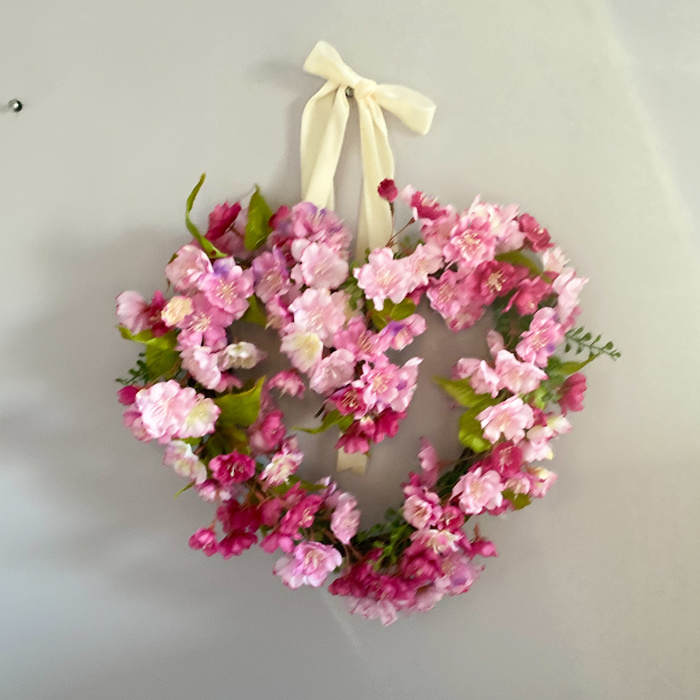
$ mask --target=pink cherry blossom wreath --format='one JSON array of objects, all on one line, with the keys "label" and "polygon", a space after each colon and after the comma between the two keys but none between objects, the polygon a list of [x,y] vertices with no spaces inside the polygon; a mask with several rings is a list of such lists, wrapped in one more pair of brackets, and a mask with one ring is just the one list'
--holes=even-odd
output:
[{"label": "pink cherry blossom wreath", "polygon": [[[149,303],[133,290],[118,295],[117,310],[122,336],[143,345],[141,356],[119,392],[125,423],[137,439],[165,445],[165,462],[205,500],[217,504],[214,521],[191,536],[190,547],[229,558],[258,543],[266,552],[283,552],[273,570],[288,587],[322,586],[332,573],[331,594],[348,597],[351,612],[389,624],[400,614],[429,610],[444,596],[465,593],[483,569],[477,558],[496,556],[494,544],[464,526],[475,515],[518,510],[546,494],[557,476],[539,463],[552,458],[551,439],[570,430],[567,412],[581,410],[586,381],[580,370],[599,355],[619,358],[619,352],[576,325],[579,295],[585,283],[537,220],[514,205],[505,207],[476,200],[464,212],[441,204],[408,186],[399,192],[392,180],[381,182],[379,194],[393,205],[397,199],[412,209],[410,223],[382,247],[351,264],[349,254],[352,234],[334,213],[304,202],[272,212],[257,188],[247,208],[226,203],[213,209],[206,236],[189,219],[203,176],[187,202],[186,223],[195,240],[179,249],[164,270],[174,293],[167,298],[158,290]],[[302,397],[308,388],[320,397],[320,424],[308,432],[338,429],[337,448],[349,453],[368,453],[373,443],[395,436],[414,394],[421,358],[414,357],[399,365],[388,360],[387,351],[403,351],[427,326],[417,307],[424,298],[455,333],[470,327],[486,313],[494,320],[487,337],[491,359],[461,358],[449,378],[435,378],[453,403],[462,408],[457,439],[463,449],[457,461],[440,462],[433,446],[423,439],[418,454],[420,469],[403,484],[404,503],[370,528],[361,530],[357,499],[327,478],[312,484],[296,474],[305,457],[276,402],[275,394]],[[255,371],[265,354],[245,338],[253,323],[276,330],[290,367],[268,378]],[[588,358],[567,361],[555,353],[562,347]]]}]

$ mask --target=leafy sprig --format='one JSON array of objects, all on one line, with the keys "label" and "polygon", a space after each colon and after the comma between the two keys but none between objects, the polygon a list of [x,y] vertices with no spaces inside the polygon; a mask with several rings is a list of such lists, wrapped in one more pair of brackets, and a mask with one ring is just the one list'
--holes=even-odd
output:
[{"label": "leafy sprig", "polygon": [[613,342],[609,341],[604,345],[599,344],[602,337],[600,334],[593,338],[593,334],[582,326],[568,331],[565,335],[566,340],[565,351],[568,352],[574,350],[575,355],[587,350],[591,356],[607,355],[614,360],[621,358],[621,352],[615,348]]}]

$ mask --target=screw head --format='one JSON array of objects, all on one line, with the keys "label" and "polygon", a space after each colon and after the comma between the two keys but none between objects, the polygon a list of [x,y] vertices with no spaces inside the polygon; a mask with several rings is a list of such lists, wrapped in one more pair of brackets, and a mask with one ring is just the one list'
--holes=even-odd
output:
[{"label": "screw head", "polygon": [[23,105],[21,101],[17,99],[13,99],[8,102],[8,106],[11,111],[17,112],[21,111],[23,107]]}]

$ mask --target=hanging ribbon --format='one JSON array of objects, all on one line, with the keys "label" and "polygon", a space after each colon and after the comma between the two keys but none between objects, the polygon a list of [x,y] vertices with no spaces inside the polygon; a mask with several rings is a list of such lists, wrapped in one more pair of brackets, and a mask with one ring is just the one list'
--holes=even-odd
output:
[{"label": "hanging ribbon", "polygon": [[324,41],[319,41],[311,52],[304,64],[304,71],[326,79],[326,83],[308,102],[303,112],[301,131],[301,163],[302,199],[323,208],[334,209],[334,191],[333,182],[342,146],[349,114],[348,93],[354,97],[358,107],[363,168],[363,185],[356,250],[359,258],[367,248],[372,249],[385,246],[393,234],[393,224],[389,204],[378,196],[377,188],[382,180],[394,177],[394,160],[389,143],[383,108],[392,113],[411,129],[423,135],[430,129],[436,106],[431,100],[416,91],[402,86],[378,84],[361,76],[344,63],[337,50]]},{"label": "hanging ribbon", "polygon": [[[382,109],[386,109],[398,117],[411,129],[423,135],[430,129],[436,105],[422,94],[403,86],[378,84],[361,76],[344,63],[337,50],[324,41],[319,41],[305,61],[304,71],[325,79],[326,83],[308,102],[303,112],[301,131],[301,165],[302,199],[313,203],[322,208],[334,209],[334,179],[345,134],[349,112],[348,96],[352,96],[357,103],[359,116],[363,170],[363,184],[356,249],[357,257],[362,256],[367,248],[372,249],[386,246],[393,233],[393,223],[389,204],[378,195],[377,188],[382,180],[394,177],[394,159],[388,140],[387,128]],[[360,474],[366,471],[367,456],[361,453],[348,454],[341,448],[338,452],[337,471],[350,470]]]}]

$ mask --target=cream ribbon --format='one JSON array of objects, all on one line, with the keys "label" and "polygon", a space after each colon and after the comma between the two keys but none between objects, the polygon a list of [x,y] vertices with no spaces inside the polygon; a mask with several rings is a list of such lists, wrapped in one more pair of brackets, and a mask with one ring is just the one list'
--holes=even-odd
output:
[{"label": "cream ribbon", "polygon": [[[319,40],[304,64],[304,71],[326,79],[326,83],[308,102],[303,112],[301,130],[301,165],[302,199],[323,208],[334,209],[334,180],[349,116],[348,88],[356,101],[359,115],[363,169],[363,185],[359,219],[356,254],[359,259],[367,248],[373,249],[385,246],[393,234],[392,214],[388,202],[380,197],[377,190],[381,180],[394,177],[394,158],[389,144],[386,124],[382,109],[388,110],[404,122],[411,129],[423,135],[430,129],[436,106],[431,100],[414,90],[396,85],[382,85],[361,76],[344,63],[337,50],[326,42]],[[337,471],[349,470],[362,475],[365,471],[368,457],[361,453],[348,453],[341,448],[338,452]]]},{"label": "cream ribbon", "polygon": [[334,209],[334,191],[333,182],[339,159],[349,114],[349,106],[346,89],[350,88],[358,107],[363,168],[363,190],[358,224],[357,257],[361,256],[367,248],[373,249],[385,246],[394,232],[390,205],[378,195],[377,188],[382,180],[394,177],[394,158],[389,144],[386,124],[382,109],[392,112],[411,129],[423,135],[429,131],[436,107],[432,101],[417,91],[399,85],[383,85],[362,77],[344,63],[336,49],[324,41],[319,41],[309,55],[303,66],[306,72],[324,78],[327,82],[308,102],[303,112],[301,130],[301,165],[302,199],[323,208]]}]

